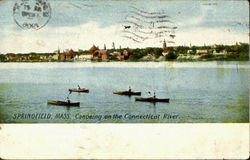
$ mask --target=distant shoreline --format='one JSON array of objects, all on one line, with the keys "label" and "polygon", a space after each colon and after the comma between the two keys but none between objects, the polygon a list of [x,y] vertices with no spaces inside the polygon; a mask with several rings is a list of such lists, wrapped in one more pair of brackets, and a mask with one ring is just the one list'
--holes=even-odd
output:
[{"label": "distant shoreline", "polygon": [[249,44],[245,43],[237,43],[234,45],[223,45],[201,46],[177,46],[167,47],[165,43],[164,43],[162,48],[141,48],[131,49],[127,48],[113,49],[108,49],[107,50],[105,46],[104,49],[100,49],[94,45],[88,50],[84,50],[78,49],[78,52],[71,49],[69,50],[62,51],[59,49],[51,53],[37,53],[33,52],[24,54],[19,53],[15,54],[15,53],[0,54],[0,62],[64,62],[94,62],[92,63],[101,62],[155,62],[174,61],[179,62],[184,61],[184,62],[215,61],[249,61]]}]

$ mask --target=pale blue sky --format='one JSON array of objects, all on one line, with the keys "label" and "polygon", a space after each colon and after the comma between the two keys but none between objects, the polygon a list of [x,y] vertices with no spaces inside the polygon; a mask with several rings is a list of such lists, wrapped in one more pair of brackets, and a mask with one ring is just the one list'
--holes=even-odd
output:
[{"label": "pale blue sky", "polygon": [[[126,16],[130,15],[133,10],[132,6],[148,12],[164,12],[174,24],[172,25],[177,26],[176,33],[176,45],[181,45],[190,43],[199,45],[204,43],[211,44],[215,37],[214,43],[220,43],[224,44],[233,43],[233,41],[241,41],[248,42],[249,5],[247,1],[241,0],[202,0],[198,1],[192,0],[108,0],[46,0],[50,3],[52,10],[51,18],[47,25],[37,31],[24,30],[17,26],[13,19],[13,10],[14,0],[7,0],[5,1],[0,1],[0,52],[24,52],[23,46],[30,45],[25,51],[50,51],[53,47],[51,44],[55,45],[54,50],[58,47],[64,48],[76,48],[88,49],[88,45],[95,43],[101,46],[106,42],[108,48],[112,43],[104,37],[113,33],[117,35],[109,35],[118,45],[122,45],[123,39],[117,36],[119,29],[122,30]],[[17,49],[10,49],[9,44],[5,43],[15,42],[16,38],[10,39],[10,36],[22,36],[24,42],[18,42]],[[94,22],[93,34],[100,34],[91,38],[85,33],[86,36],[82,35],[81,29],[85,29],[92,25]],[[138,47],[162,46],[157,43],[152,44],[141,42]],[[206,34],[210,36],[221,32],[221,37],[217,40],[215,36],[206,39]],[[26,43],[25,38],[29,38],[36,40],[37,47],[31,41]],[[83,42],[77,44],[70,42],[73,39]],[[131,45],[131,47],[136,48],[136,45],[132,42],[125,45]],[[232,41],[222,38],[227,36],[231,37]],[[67,32],[63,33],[59,31],[66,28]],[[201,42],[197,40],[205,35]],[[37,42],[41,41],[42,45]],[[92,31],[90,29],[88,33]],[[84,43],[85,45],[80,45]]]}]

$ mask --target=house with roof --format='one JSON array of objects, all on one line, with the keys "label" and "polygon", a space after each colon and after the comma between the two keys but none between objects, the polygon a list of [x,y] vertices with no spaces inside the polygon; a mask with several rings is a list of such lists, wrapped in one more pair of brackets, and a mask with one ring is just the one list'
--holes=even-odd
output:
[{"label": "house with roof", "polygon": [[64,53],[60,53],[59,56],[59,60],[60,60],[64,61],[66,58],[65,54]]},{"label": "house with roof", "polygon": [[79,61],[89,61],[93,59],[93,53],[83,53],[79,55],[78,58]]},{"label": "house with roof", "polygon": [[109,60],[109,55],[108,50],[96,50],[93,55],[93,59],[96,60],[101,60],[105,61]]},{"label": "house with roof", "polygon": [[[104,49],[99,49],[99,47],[96,47],[93,43],[93,45],[89,50],[92,54],[93,52],[93,58],[91,59],[96,60],[101,60],[105,61],[109,60],[109,54],[107,48],[106,50],[106,46],[105,45]],[[89,54],[88,56],[90,56]]]},{"label": "house with roof", "polygon": [[98,46],[97,48],[93,43],[93,46],[88,50],[93,53],[97,50],[99,50]]},{"label": "house with roof", "polygon": [[130,52],[129,51],[125,49],[126,50],[123,50],[124,61],[125,60],[127,60],[129,58],[130,54]]},{"label": "house with roof", "polygon": [[55,51],[54,52],[54,53],[52,57],[53,60],[59,60],[60,53],[60,49],[59,49]]},{"label": "house with roof", "polygon": [[7,55],[6,58],[7,62],[8,61],[14,62],[17,61],[17,57],[15,55],[11,56],[13,55]]},{"label": "house with roof", "polygon": [[227,51],[225,49],[223,50],[219,52],[218,52],[215,50],[213,50],[212,54],[215,55],[226,55],[227,53]]},{"label": "house with roof", "polygon": [[207,49],[197,49],[196,52],[196,54],[201,55],[205,55],[209,54]]},{"label": "house with roof", "polygon": [[192,54],[196,52],[192,50],[194,49],[188,49],[187,52],[187,54]]},{"label": "house with roof", "polygon": [[124,50],[123,52],[117,52],[117,51],[110,53],[111,55],[117,58],[117,59],[122,61],[123,60],[127,60],[129,58],[130,54],[128,50]]},{"label": "house with roof", "polygon": [[67,51],[66,50],[65,56],[66,60],[73,60],[74,56],[75,56],[75,52],[71,49]]}]

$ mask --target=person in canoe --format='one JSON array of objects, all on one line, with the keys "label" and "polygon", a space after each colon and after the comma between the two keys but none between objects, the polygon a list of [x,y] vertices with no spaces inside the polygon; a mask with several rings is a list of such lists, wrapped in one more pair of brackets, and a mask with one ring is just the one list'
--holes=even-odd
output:
[{"label": "person in canoe", "polygon": [[132,91],[130,85],[129,88],[128,92],[131,92]]},{"label": "person in canoe", "polygon": [[149,91],[148,92],[148,93],[151,97],[151,92]]},{"label": "person in canoe", "polygon": [[[154,94],[152,98],[154,98],[155,100],[156,96],[155,91]],[[151,92],[148,92],[149,95],[151,95]]]},{"label": "person in canoe", "polygon": [[67,98],[67,102],[70,103],[70,100],[68,95]]}]

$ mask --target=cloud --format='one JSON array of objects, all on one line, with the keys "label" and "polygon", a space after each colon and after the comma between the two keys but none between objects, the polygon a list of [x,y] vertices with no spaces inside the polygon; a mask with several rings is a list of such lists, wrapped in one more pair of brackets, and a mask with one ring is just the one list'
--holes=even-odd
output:
[{"label": "cloud", "polygon": [[200,16],[195,18],[190,18],[186,20],[178,22],[177,25],[178,27],[182,27],[182,26],[186,27],[191,25],[192,26],[197,25],[202,23],[204,19],[202,18],[204,17]]},{"label": "cloud", "polygon": [[183,44],[189,45],[190,43],[193,45],[202,45],[207,44],[205,45],[222,44],[234,44],[237,42],[243,42],[248,43],[248,33],[242,33],[230,32],[227,30],[223,28],[195,28],[195,29],[188,31],[182,32],[178,32],[176,38],[176,43],[180,45],[185,45]]},{"label": "cloud", "polygon": [[90,22],[88,23],[71,27],[45,27],[37,31],[27,31],[23,30],[19,31],[3,31],[7,36],[1,41],[0,48],[0,52],[29,52],[33,51],[38,52],[50,52],[56,50],[58,47],[62,49],[66,49],[71,48],[77,50],[78,48],[89,49],[93,44],[100,45],[107,43],[107,46],[111,46],[112,42],[119,40],[118,31],[119,33],[119,25],[114,25],[107,28],[102,28],[95,22]]},{"label": "cloud", "polygon": [[[62,50],[68,49],[72,48],[74,50],[83,49],[85,50],[90,48],[94,44],[102,48],[105,43],[108,49],[112,47],[112,42],[116,43],[116,49],[120,45],[123,47],[135,48],[154,47],[162,47],[162,43],[157,39],[146,40],[144,43],[135,43],[132,41],[121,37],[121,25],[114,25],[107,27],[102,28],[98,23],[93,21],[87,23],[76,26],[54,27],[45,27],[37,31],[29,31],[21,30],[17,31],[4,29],[0,34],[6,36],[3,36],[0,44],[0,53],[18,53],[41,52],[52,52],[58,48],[58,47]],[[235,44],[235,42],[244,42],[248,43],[248,33],[239,33],[229,32],[224,29],[220,28],[192,28],[192,29],[183,31],[179,30],[176,31],[175,45],[188,45],[191,43],[192,45],[215,44]]]}]

